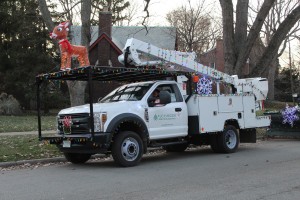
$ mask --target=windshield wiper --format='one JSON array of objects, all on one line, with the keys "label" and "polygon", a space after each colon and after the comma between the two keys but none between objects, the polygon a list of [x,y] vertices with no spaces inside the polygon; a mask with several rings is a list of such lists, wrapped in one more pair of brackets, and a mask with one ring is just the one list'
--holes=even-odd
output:
[{"label": "windshield wiper", "polygon": [[122,92],[124,92],[128,87],[127,85],[125,88],[117,90],[114,94],[114,95],[119,94]]}]

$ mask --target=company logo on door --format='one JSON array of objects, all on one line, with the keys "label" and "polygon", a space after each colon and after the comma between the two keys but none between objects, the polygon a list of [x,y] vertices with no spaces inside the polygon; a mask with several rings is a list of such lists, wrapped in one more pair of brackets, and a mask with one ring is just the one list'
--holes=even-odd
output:
[{"label": "company logo on door", "polygon": [[176,114],[155,114],[154,117],[155,122],[157,120],[172,120],[176,119]]}]

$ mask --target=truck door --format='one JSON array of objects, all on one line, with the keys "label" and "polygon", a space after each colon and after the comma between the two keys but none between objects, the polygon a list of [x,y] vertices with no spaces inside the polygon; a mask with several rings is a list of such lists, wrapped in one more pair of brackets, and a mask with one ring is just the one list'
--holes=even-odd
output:
[{"label": "truck door", "polygon": [[149,118],[148,127],[150,139],[158,139],[169,138],[173,137],[186,136],[188,128],[187,123],[188,116],[187,115],[187,107],[179,90],[177,84],[164,84],[157,87],[153,89],[152,92],[159,91],[166,91],[170,94],[171,98],[171,102],[166,104],[154,103],[150,101],[154,101],[150,95],[148,98],[148,106],[149,104],[148,112]]}]

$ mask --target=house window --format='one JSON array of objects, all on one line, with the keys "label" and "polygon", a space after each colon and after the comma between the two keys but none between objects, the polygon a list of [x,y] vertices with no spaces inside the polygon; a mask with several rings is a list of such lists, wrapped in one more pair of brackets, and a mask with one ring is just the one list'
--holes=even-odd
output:
[{"label": "house window", "polygon": [[211,62],[213,63],[210,63],[210,67],[214,69],[215,69],[215,62]]}]

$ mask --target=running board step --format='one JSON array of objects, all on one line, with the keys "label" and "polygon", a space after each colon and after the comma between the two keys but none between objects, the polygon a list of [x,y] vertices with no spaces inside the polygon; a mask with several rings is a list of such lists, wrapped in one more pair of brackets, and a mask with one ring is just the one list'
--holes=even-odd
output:
[{"label": "running board step", "polygon": [[187,141],[176,141],[174,142],[157,142],[150,144],[150,147],[155,147],[168,146],[180,144],[187,144]]}]

